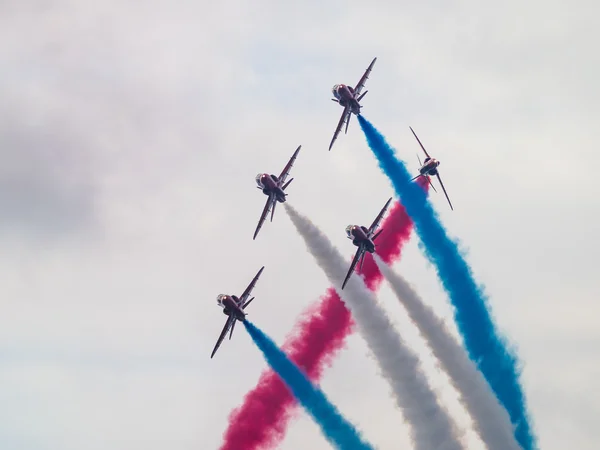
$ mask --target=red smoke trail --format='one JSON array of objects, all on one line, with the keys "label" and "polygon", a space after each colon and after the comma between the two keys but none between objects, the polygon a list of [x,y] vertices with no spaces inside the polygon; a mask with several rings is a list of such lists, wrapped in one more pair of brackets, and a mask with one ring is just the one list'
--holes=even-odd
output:
[{"label": "red smoke trail", "polygon": [[[254,450],[275,447],[283,438],[296,403],[291,393],[277,375],[270,369],[262,374],[256,387],[246,394],[243,405],[231,413],[221,450]],[[320,303],[313,305],[304,313],[284,345],[283,350],[307,375],[313,381],[318,381],[324,369],[330,365],[334,356],[342,349],[345,343],[344,339],[353,331],[354,323],[349,312],[332,286],[321,299]],[[377,241],[377,254],[388,264],[398,259],[404,243],[408,240],[412,227],[412,222],[401,204],[397,201],[381,226],[383,230]],[[371,255],[367,252],[361,272],[369,289],[376,291],[379,287],[383,278]],[[426,180],[420,177],[418,182],[427,192],[429,185]]]}]

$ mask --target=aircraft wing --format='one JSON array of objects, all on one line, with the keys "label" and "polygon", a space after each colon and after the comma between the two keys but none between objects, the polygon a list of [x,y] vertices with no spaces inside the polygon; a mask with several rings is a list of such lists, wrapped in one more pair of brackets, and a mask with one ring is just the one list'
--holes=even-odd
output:
[{"label": "aircraft wing", "polygon": [[339,122],[335,131],[331,142],[329,148],[330,151],[341,130],[346,120],[349,122],[351,114],[350,111],[350,107],[346,105],[343,112]]},{"label": "aircraft wing", "polygon": [[356,96],[358,96],[364,87],[367,80],[377,59],[375,57],[366,70],[364,74],[354,88],[354,92]]},{"label": "aircraft wing", "polygon": [[424,152],[429,159],[430,157],[430,156],[419,139],[416,134],[412,128],[413,127],[408,127],[412,130],[411,131],[417,140],[421,147]]},{"label": "aircraft wing", "polygon": [[250,302],[245,303],[245,301],[248,297],[252,291],[256,284],[260,276],[264,269],[264,265],[258,272],[247,287],[239,298],[239,306],[243,307],[247,306]]},{"label": "aircraft wing", "polygon": [[453,210],[453,208],[447,193],[443,184],[440,176],[438,171],[437,176],[437,177],[443,190],[445,195],[452,210]]},{"label": "aircraft wing", "polygon": [[426,179],[433,190],[437,193],[437,191],[434,186],[429,175],[427,174],[421,174],[421,173],[411,179],[411,182],[419,178],[420,177],[422,177]]},{"label": "aircraft wing", "polygon": [[211,354],[211,360],[220,346],[226,335],[229,330],[235,322],[236,318],[232,315],[228,316],[227,320],[221,333]]},{"label": "aircraft wing", "polygon": [[348,272],[344,281],[342,285],[343,290],[347,282],[353,273],[356,266],[360,258],[365,251],[364,245],[360,245],[353,259]]},{"label": "aircraft wing", "polygon": [[392,200],[392,198],[390,198],[386,203],[383,208],[375,219],[373,223],[371,225],[368,230],[368,235],[370,238],[377,229],[389,205]]},{"label": "aircraft wing", "polygon": [[286,178],[287,178],[298,154],[301,147],[301,144],[296,150],[287,164],[284,168],[279,177],[279,181],[281,184],[285,183]]},{"label": "aircraft wing", "polygon": [[257,236],[268,214],[276,200],[273,194],[271,193],[268,197],[267,201],[264,208],[259,220],[258,224],[253,237],[253,241]]}]

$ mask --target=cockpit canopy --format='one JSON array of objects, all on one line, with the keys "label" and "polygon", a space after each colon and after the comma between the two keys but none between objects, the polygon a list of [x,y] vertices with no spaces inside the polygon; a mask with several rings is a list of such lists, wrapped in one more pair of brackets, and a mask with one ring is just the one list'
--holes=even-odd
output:
[{"label": "cockpit canopy", "polygon": [[348,237],[350,238],[354,238],[353,234],[352,233],[353,229],[357,227],[354,225],[348,225],[345,230]]},{"label": "cockpit canopy", "polygon": [[256,177],[255,179],[258,186],[262,188],[263,187],[264,187],[261,180],[264,174],[263,173],[259,173]]},{"label": "cockpit canopy", "polygon": [[340,96],[338,90],[343,85],[337,84],[333,86],[332,91],[333,95],[337,98],[341,97]]},{"label": "cockpit canopy", "polygon": [[220,306],[224,306],[223,302],[227,295],[223,294],[219,294],[217,297],[217,302]]}]

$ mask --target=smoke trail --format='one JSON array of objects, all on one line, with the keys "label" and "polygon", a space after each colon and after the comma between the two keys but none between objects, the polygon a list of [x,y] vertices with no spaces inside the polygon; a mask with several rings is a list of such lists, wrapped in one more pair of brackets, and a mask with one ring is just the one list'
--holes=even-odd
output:
[{"label": "smoke trail", "polygon": [[341,450],[353,449],[360,450],[373,450],[372,446],[364,442],[355,428],[341,416],[334,405],[330,403],[323,392],[312,384],[295,364],[287,358],[284,352],[277,347],[272,340],[247,320],[243,322],[247,330],[269,364],[284,381],[297,399],[315,420],[330,443]]},{"label": "smoke trail", "polygon": [[[224,441],[220,450],[238,450],[242,448],[246,450],[273,448],[282,440],[296,404],[294,398],[279,377],[269,369],[262,374],[256,387],[247,393],[241,406],[230,414],[228,427],[224,434]],[[350,313],[346,308],[334,288],[329,288],[319,303],[310,307],[302,315],[283,348],[289,356],[307,375],[313,382],[319,379],[326,368],[337,353],[345,344],[345,339],[353,330],[353,324]],[[398,259],[404,243],[408,240],[412,227],[412,223],[403,206],[398,202],[394,202],[389,214],[383,221],[376,251],[383,260],[389,263]],[[365,282],[370,289],[377,290],[383,278],[369,253],[365,259],[362,272]],[[429,185],[426,180],[418,180],[427,192]]]},{"label": "smoke trail", "polygon": [[455,317],[459,330],[463,337],[471,359],[476,362],[495,393],[508,412],[515,427],[515,437],[522,447],[526,450],[537,448],[526,409],[524,395],[520,385],[516,356],[510,352],[496,328],[487,308],[487,299],[480,287],[476,285],[469,266],[461,255],[456,242],[449,238],[442,224],[421,190],[415,184],[410,182],[411,176],[402,162],[395,157],[394,152],[385,139],[363,116],[357,116],[369,146],[375,155],[382,170],[389,178],[415,224],[415,228],[425,248],[426,255],[437,269],[439,277],[455,308]]},{"label": "smoke trail", "polygon": [[461,401],[473,419],[476,430],[489,450],[520,450],[519,446],[515,440],[509,416],[494,394],[487,382],[455,337],[450,333],[445,324],[421,298],[404,278],[383,262],[379,257],[375,255],[375,261],[384,277],[390,284],[394,292],[407,311],[409,316],[418,328],[425,339],[444,370],[449,376],[453,385],[461,395]]},{"label": "smoke trail", "polygon": [[[392,388],[396,402],[401,409],[410,426],[416,450],[447,449],[463,449],[456,428],[446,409],[440,405],[423,372],[418,358],[411,349],[407,347],[378,303],[373,293],[367,289],[361,277],[353,275],[344,290],[340,292],[342,299],[355,318],[358,328],[375,357],[383,376]],[[286,202],[284,207],[312,255],[334,286],[340,287],[347,271],[347,264],[339,252],[319,229]]]}]

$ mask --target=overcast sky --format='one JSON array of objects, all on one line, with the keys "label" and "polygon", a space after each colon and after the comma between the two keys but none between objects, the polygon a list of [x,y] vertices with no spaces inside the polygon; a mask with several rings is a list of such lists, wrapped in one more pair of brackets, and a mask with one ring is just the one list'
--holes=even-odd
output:
[{"label": "overcast sky", "polygon": [[[248,317],[281,344],[302,311],[326,290],[327,282],[281,208],[253,242],[251,237],[266,199],[254,185],[257,172],[279,173],[297,146],[302,144],[288,201],[315,221],[344,253],[354,252],[343,231],[349,223],[368,225],[393,191],[369,150],[355,118],[330,152],[326,151],[342,108],[329,100],[334,83],[355,84],[373,57],[379,57],[368,83],[363,111],[416,172],[418,145],[407,128],[411,124],[428,150],[443,162],[440,169],[456,211],[450,211],[441,192],[431,198],[452,235],[459,237],[478,280],[485,284],[498,325],[517,350],[523,365],[523,384],[541,449],[595,449],[599,441],[600,391],[598,276],[600,189],[592,168],[599,163],[600,58],[597,1],[379,2],[176,1],[5,0],[0,5],[0,447],[9,450],[141,450],[218,448],[230,413],[267,365],[241,327],[210,361],[209,355],[226,318],[216,306],[217,293],[240,294],[261,265],[266,265]],[[361,337],[355,335],[323,379],[323,390],[372,443],[382,449],[409,448],[405,427]],[[379,295],[404,336],[423,358],[429,377],[465,433],[470,450],[482,448],[451,388],[387,287]],[[440,314],[452,321],[451,309],[434,273],[412,239],[398,269]],[[310,418],[301,410],[281,448],[287,450],[330,448]]]}]

